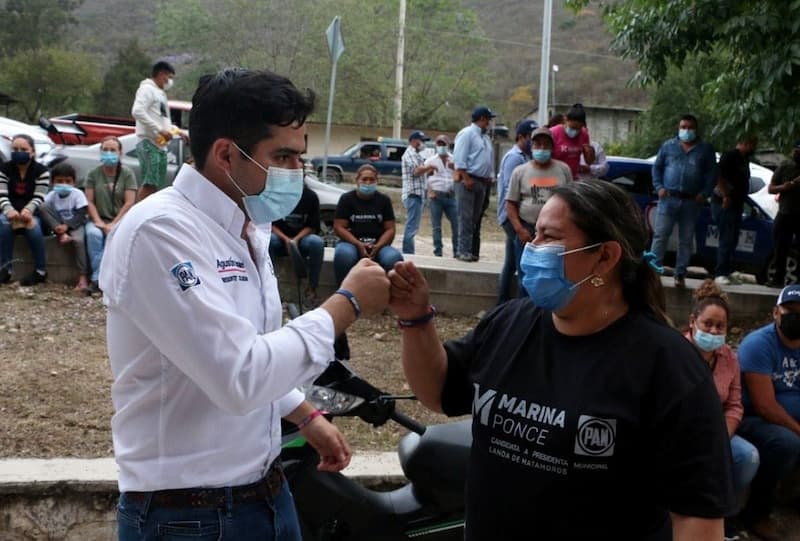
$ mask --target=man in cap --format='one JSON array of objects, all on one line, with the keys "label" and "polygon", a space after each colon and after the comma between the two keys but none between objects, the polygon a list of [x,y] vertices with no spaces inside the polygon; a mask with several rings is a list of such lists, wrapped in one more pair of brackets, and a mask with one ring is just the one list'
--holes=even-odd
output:
[{"label": "man in cap", "polygon": [[454,149],[454,178],[459,214],[458,253],[455,257],[461,261],[470,262],[477,261],[480,242],[480,224],[486,196],[494,178],[493,155],[492,145],[488,133],[490,122],[496,116],[487,106],[477,106],[472,113],[472,123],[457,133]]},{"label": "man in cap", "polygon": [[406,211],[406,216],[402,246],[402,252],[406,254],[415,254],[414,240],[419,227],[425,193],[426,175],[436,169],[432,166],[423,165],[427,156],[425,152],[425,142],[431,140],[421,131],[413,131],[409,136],[409,144],[402,157],[402,201]]},{"label": "man in cap", "polygon": [[[498,292],[498,305],[510,299],[511,295],[511,281],[516,272],[519,276],[519,260],[516,256],[518,251],[516,247],[518,240],[512,224],[508,219],[505,201],[512,173],[517,167],[526,163],[531,159],[531,134],[539,126],[535,121],[528,119],[519,122],[516,127],[516,138],[515,145],[503,156],[500,165],[497,188],[497,222],[503,229],[506,235],[504,264],[499,277]],[[522,287],[518,287],[519,293],[523,293]]]},{"label": "man in cap", "polygon": [[452,155],[449,151],[449,138],[443,134],[436,137],[435,146],[436,153],[425,161],[426,166],[434,167],[433,171],[427,178],[426,184],[431,216],[433,242],[434,246],[434,255],[440,258],[443,254],[442,229],[441,227],[442,214],[445,214],[450,223],[453,255],[457,254],[458,216],[457,204],[453,188],[453,164]]},{"label": "man in cap", "polygon": [[794,239],[796,235],[800,235],[800,140],[794,146],[791,159],[783,161],[773,174],[768,190],[770,194],[779,194],[779,209],[774,223],[775,255],[775,275],[767,282],[767,286],[779,288],[784,286],[788,253]]},{"label": "man in cap", "polygon": [[742,516],[749,528],[760,537],[767,540],[785,538],[778,527],[768,516],[775,502],[775,489],[779,481],[787,476],[797,466],[800,455],[800,285],[789,285],[782,290],[773,309],[773,321],[747,335],[741,343],[738,353],[744,383],[743,392],[744,418],[738,429],[739,435],[752,443],[759,451],[761,464],[752,483],[750,496]]}]

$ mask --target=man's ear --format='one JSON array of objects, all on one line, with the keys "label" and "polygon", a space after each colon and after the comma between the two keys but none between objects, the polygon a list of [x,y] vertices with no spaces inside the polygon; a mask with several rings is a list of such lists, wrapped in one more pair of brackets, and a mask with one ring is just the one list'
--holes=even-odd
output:
[{"label": "man's ear", "polygon": [[605,241],[598,249],[601,257],[595,266],[594,273],[599,276],[606,276],[616,267],[622,256],[622,249],[620,244],[616,241]]},{"label": "man's ear", "polygon": [[233,144],[232,140],[224,138],[219,138],[213,142],[208,154],[206,162],[206,166],[212,166],[230,174],[232,170],[232,155],[238,151]]}]

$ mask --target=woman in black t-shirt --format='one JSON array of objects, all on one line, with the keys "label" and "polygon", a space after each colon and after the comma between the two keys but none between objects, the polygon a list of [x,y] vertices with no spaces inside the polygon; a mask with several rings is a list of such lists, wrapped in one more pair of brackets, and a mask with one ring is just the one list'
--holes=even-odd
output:
[{"label": "woman in black t-shirt", "polygon": [[391,201],[387,196],[377,191],[377,169],[368,163],[358,169],[356,175],[356,189],[342,195],[337,205],[334,220],[334,230],[341,240],[336,244],[334,256],[334,269],[336,281],[340,284],[351,268],[362,258],[369,258],[375,261],[388,271],[399,261],[403,260],[402,254],[391,245],[395,235],[395,218]]},{"label": "woman in black t-shirt", "polygon": [[50,185],[50,175],[47,167],[35,161],[35,148],[33,139],[24,133],[13,136],[11,143],[11,160],[0,167],[0,284],[10,281],[15,238],[15,234],[23,234],[27,239],[34,261],[34,270],[19,281],[22,286],[30,286],[46,281],[46,259],[44,238],[39,219],[37,215],[39,207],[43,202]]},{"label": "woman in black t-shirt", "polygon": [[722,519],[733,507],[730,453],[720,402],[710,374],[696,350],[667,322],[660,280],[650,265],[646,232],[636,207],[624,191],[605,181],[587,181],[556,188],[537,219],[535,240],[526,246],[521,262],[529,298],[512,300],[494,309],[465,338],[441,344],[437,338],[426,280],[411,262],[401,264],[390,274],[392,293],[391,307],[401,319],[403,368],[411,388],[427,408],[450,415],[473,414],[473,440],[466,486],[466,540],[598,540],[699,541],[723,539]]}]

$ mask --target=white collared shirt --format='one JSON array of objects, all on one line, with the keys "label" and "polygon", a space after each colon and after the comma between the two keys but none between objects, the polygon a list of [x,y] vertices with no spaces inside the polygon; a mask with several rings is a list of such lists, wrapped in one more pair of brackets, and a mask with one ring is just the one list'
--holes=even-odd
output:
[{"label": "white collared shirt", "polygon": [[321,373],[333,358],[334,325],[330,314],[323,309],[312,310],[282,327],[282,313],[275,274],[268,253],[270,228],[247,226],[255,261],[241,235],[245,216],[232,200],[192,167],[183,166],[173,185],[131,208],[109,237],[101,267],[100,283],[108,309],[107,330],[108,353],[114,378],[112,431],[116,460],[120,468],[119,491],[148,491],[202,486],[211,487],[246,484],[258,480],[266,467],[280,454],[280,419],[299,406],[304,396],[294,388]]},{"label": "white collared shirt", "polygon": [[[424,165],[427,166],[433,165],[437,168],[432,174],[427,177],[427,188],[435,191],[446,192],[451,192],[453,189],[453,169],[446,166],[441,158],[438,154],[432,156],[425,160]],[[448,164],[452,165],[453,155],[449,153],[447,154]]]}]

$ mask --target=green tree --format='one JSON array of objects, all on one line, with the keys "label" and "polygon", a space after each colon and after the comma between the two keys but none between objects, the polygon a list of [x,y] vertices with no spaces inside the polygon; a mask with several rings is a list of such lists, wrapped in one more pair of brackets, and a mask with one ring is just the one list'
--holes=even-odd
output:
[{"label": "green tree", "polygon": [[77,52],[68,51],[60,47],[46,47],[42,49],[21,51],[0,61],[0,87],[20,101],[12,107],[20,111],[27,122],[35,123],[40,115],[60,114],[66,111],[82,111],[87,109],[91,103],[93,95],[99,85],[95,70],[96,59],[92,56]]},{"label": "green tree", "polygon": [[139,82],[150,75],[152,60],[139,45],[138,40],[134,39],[118,49],[116,59],[104,76],[102,87],[97,92],[91,112],[108,115],[128,117]]},{"label": "green tree", "polygon": [[[717,133],[760,131],[784,148],[800,134],[800,102],[795,98],[800,85],[800,0],[670,0],[616,0],[605,7],[605,18],[615,36],[613,46],[625,57],[635,59],[641,68],[637,78],[641,84],[653,83],[661,84],[667,79],[670,64],[680,67],[694,55],[702,52],[709,56],[727,59],[724,68],[713,73],[702,88],[710,107],[718,113]],[[571,6],[578,8],[588,5],[590,0],[570,0]]]},{"label": "green tree", "polygon": [[72,12],[82,3],[82,0],[6,0],[2,5],[2,17],[0,17],[0,52],[7,56],[17,51],[27,49],[36,49],[46,45],[52,45],[58,42],[64,29],[76,22]]}]

